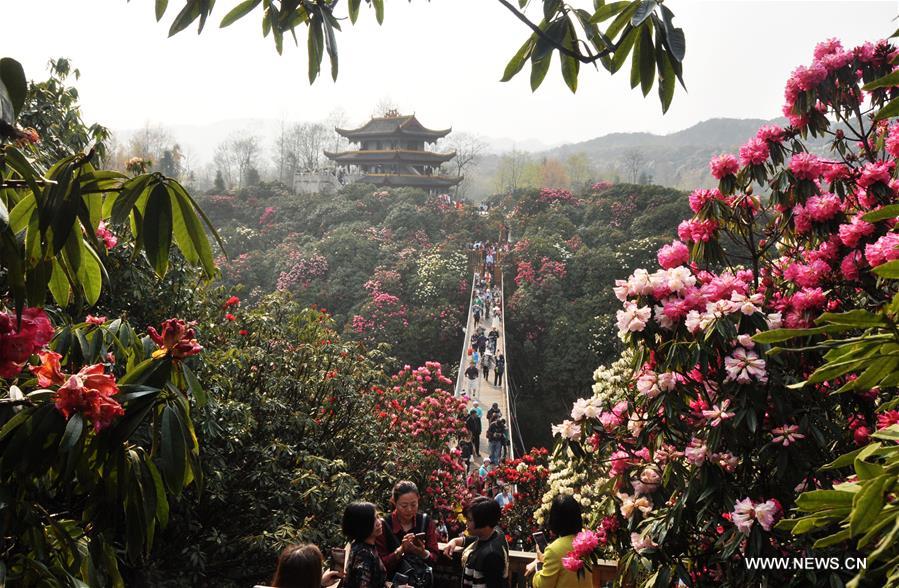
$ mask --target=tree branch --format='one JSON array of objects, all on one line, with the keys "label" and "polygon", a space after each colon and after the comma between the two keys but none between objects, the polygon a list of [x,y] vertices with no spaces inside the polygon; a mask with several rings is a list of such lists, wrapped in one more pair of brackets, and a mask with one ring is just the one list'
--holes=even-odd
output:
[{"label": "tree branch", "polygon": [[[498,2],[504,6],[537,35],[557,49],[561,53],[571,57],[585,64],[591,64],[613,53],[618,48],[619,43],[613,43],[613,45],[597,53],[585,55],[567,48],[549,36],[537,25],[531,21],[520,11],[507,0],[498,0]],[[622,35],[622,39],[627,35]]]}]

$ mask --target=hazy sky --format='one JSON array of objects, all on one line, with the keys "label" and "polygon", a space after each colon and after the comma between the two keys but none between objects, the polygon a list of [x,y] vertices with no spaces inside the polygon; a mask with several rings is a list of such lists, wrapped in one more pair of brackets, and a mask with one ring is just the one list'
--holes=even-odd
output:
[{"label": "hazy sky", "polygon": [[[836,36],[847,46],[887,36],[896,29],[897,2],[667,0],[688,40],[684,74],[689,93],[678,90],[668,115],[662,116],[655,88],[647,98],[628,88],[629,65],[612,78],[604,71],[582,70],[578,92],[572,96],[562,82],[556,59],[542,87],[532,95],[528,85],[529,66],[510,83],[498,82],[506,63],[528,35],[526,29],[495,0],[387,1],[385,24],[377,27],[373,12],[364,6],[355,27],[347,22],[338,37],[341,70],[335,84],[326,72],[313,86],[308,85],[304,36],[299,49],[286,39],[284,55],[278,57],[271,39],[261,38],[259,11],[229,28],[218,30],[218,22],[238,0],[219,0],[208,27],[199,38],[194,29],[167,39],[167,28],[183,1],[173,0],[163,23],[155,23],[151,0],[2,0],[3,52],[22,61],[30,78],[44,78],[47,59],[58,56],[70,57],[83,74],[78,84],[86,120],[119,129],[142,127],[146,122],[168,125],[213,123],[220,120],[253,117],[319,120],[340,105],[354,124],[366,121],[379,101],[387,96],[407,112],[415,111],[424,124],[433,128],[451,127],[492,137],[535,138],[547,143],[574,142],[617,131],[672,132],[712,117],[768,118],[779,116],[785,79],[796,65],[809,63],[816,41]],[[571,0],[574,5],[593,6],[590,0]]]}]

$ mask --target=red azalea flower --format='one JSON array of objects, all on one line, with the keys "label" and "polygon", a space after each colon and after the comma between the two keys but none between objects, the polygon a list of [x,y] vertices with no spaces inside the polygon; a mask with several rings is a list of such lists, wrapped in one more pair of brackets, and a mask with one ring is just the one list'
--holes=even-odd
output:
[{"label": "red azalea flower", "polygon": [[50,351],[38,353],[42,364],[39,366],[29,366],[29,370],[38,377],[38,385],[44,389],[52,385],[62,385],[66,380],[66,375],[62,373],[60,362],[62,356],[58,353]]},{"label": "red azalea flower", "polygon": [[163,322],[161,326],[161,334],[152,327],[148,327],[148,333],[151,338],[160,348],[152,354],[155,359],[169,355],[174,359],[182,359],[199,353],[204,349],[197,342],[195,332],[191,327],[193,323],[187,323],[181,319],[171,318]]},{"label": "red azalea flower", "polygon": [[82,368],[77,374],[69,377],[65,384],[57,390],[55,406],[67,419],[77,412],[93,423],[94,431],[98,432],[110,425],[116,416],[123,415],[125,411],[120,404],[111,398],[118,390],[114,377],[104,373],[103,364],[96,364]]},{"label": "red azalea flower", "polygon": [[88,314],[84,320],[89,324],[95,325],[99,326],[102,325],[107,321],[107,317],[103,316],[98,316],[96,317],[92,315]]},{"label": "red azalea flower", "polygon": [[225,315],[225,319],[229,321],[233,321],[236,319],[235,315],[234,315],[230,313],[226,313]]},{"label": "red azalea flower", "polygon": [[247,336],[249,335],[249,331],[246,329],[241,329],[239,332],[239,334],[243,336]]},{"label": "red azalea flower", "polygon": [[25,362],[51,340],[54,333],[53,328],[43,310],[39,308],[25,308],[22,313],[21,324],[18,325],[15,313],[0,313],[0,377],[7,378],[12,378],[17,376],[23,368]]}]

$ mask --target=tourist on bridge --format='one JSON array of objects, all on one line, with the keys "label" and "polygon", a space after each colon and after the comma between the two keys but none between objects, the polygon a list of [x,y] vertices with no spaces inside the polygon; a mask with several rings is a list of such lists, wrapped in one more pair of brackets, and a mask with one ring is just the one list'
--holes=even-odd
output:
[{"label": "tourist on bridge", "polygon": [[501,318],[501,309],[498,304],[494,306],[493,315],[492,328],[498,330],[500,326]]},{"label": "tourist on bridge", "polygon": [[494,497],[495,501],[499,504],[501,508],[505,508],[506,505],[514,503],[514,497],[512,493],[509,485],[504,485],[501,492]]},{"label": "tourist on bridge", "polygon": [[481,307],[479,306],[475,306],[473,310],[474,325],[476,326],[479,324],[481,316]]},{"label": "tourist on bridge", "polygon": [[483,484],[486,480],[488,473],[493,470],[493,461],[489,458],[485,458],[482,463],[478,471],[478,475],[480,483]]},{"label": "tourist on bridge", "polygon": [[498,421],[500,425],[502,434],[501,459],[508,459],[510,443],[511,439],[508,427],[505,419],[501,417]]},{"label": "tourist on bridge", "polygon": [[487,342],[488,340],[481,330],[478,335],[477,346],[479,353],[483,356],[487,348]]},{"label": "tourist on bridge", "polygon": [[495,401],[487,412],[487,417],[489,424],[501,417],[501,410]]},{"label": "tourist on bridge", "polygon": [[459,448],[461,452],[461,458],[465,466],[465,475],[468,476],[470,469],[471,461],[474,451],[474,447],[472,441],[472,437],[470,433],[464,435],[459,445]]},{"label": "tourist on bridge", "polygon": [[472,407],[474,411],[475,410],[477,415],[479,419],[483,419],[483,410],[478,400],[474,400],[472,403]]},{"label": "tourist on bridge", "polygon": [[375,544],[377,539],[383,532],[381,520],[377,517],[375,505],[367,502],[353,502],[346,507],[342,521],[342,529],[347,538],[351,540],[351,548],[347,558],[346,576],[343,583],[346,588],[384,588],[386,579],[386,570],[380,558]]},{"label": "tourist on bridge", "polygon": [[465,426],[470,433],[475,455],[480,457],[479,445],[481,430],[482,432],[481,419],[479,418],[475,409],[471,409],[467,418],[466,417]]},{"label": "tourist on bridge", "polygon": [[485,381],[489,382],[489,375],[494,363],[493,354],[487,350],[484,355],[481,363],[482,369],[482,373]]},{"label": "tourist on bridge", "polygon": [[456,548],[463,547],[462,560],[463,575],[462,587],[505,588],[509,586],[509,549],[504,534],[496,530],[501,517],[501,509],[494,499],[484,496],[478,496],[471,501],[465,510],[466,526],[469,536],[456,538],[447,543],[445,554],[450,557]]},{"label": "tourist on bridge", "polygon": [[471,357],[472,357],[471,363],[468,364],[468,368],[465,372],[465,382],[466,386],[465,390],[467,391],[469,397],[474,398],[478,398],[478,373],[476,352],[474,352]]},{"label": "tourist on bridge", "polygon": [[502,384],[505,367],[505,361],[504,354],[500,353],[496,359],[496,363],[494,367],[494,386],[501,386]]},{"label": "tourist on bridge", "polygon": [[481,359],[481,355],[478,349],[475,349],[472,354],[472,360],[475,366],[475,367],[477,371],[477,366],[481,365],[480,364]]},{"label": "tourist on bridge", "polygon": [[503,445],[505,440],[504,425],[502,418],[491,422],[487,431],[487,437],[489,449],[489,456],[491,463],[499,463],[502,456]]},{"label": "tourist on bridge", "polygon": [[[426,514],[418,511],[420,495],[416,484],[410,481],[400,481],[395,484],[390,501],[393,510],[389,516],[382,520],[383,533],[376,541],[379,555],[387,571],[388,577],[392,577],[396,572],[408,576],[412,585],[429,585],[433,583],[431,566],[436,562],[439,554],[438,543],[439,539],[434,520]],[[425,534],[424,540],[417,538],[420,534]]]},{"label": "tourist on bridge", "polygon": [[561,561],[572,549],[572,543],[576,535],[583,530],[583,524],[581,507],[573,495],[561,494],[554,498],[551,504],[548,521],[548,527],[557,538],[547,546],[545,552],[537,551],[537,558],[527,566],[526,575],[534,574],[532,582],[534,588],[590,588],[593,584],[589,574],[581,576],[576,572],[566,570]]}]

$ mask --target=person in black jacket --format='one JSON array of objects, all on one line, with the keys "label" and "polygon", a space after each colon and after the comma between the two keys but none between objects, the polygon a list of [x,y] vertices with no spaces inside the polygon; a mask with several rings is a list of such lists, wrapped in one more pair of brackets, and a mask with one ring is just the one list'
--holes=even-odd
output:
[{"label": "person in black jacket", "polygon": [[469,474],[472,456],[474,451],[474,447],[470,433],[469,435],[464,436],[459,445],[462,460],[465,465],[465,473],[466,479]]},{"label": "person in black jacket", "polygon": [[494,372],[494,381],[493,385],[498,386],[502,385],[503,378],[505,366],[505,361],[504,354],[500,353],[496,359],[495,363]]},{"label": "person in black jacket", "polygon": [[481,420],[475,409],[471,409],[465,423],[466,429],[471,433],[471,437],[474,450],[474,454],[480,457],[479,445],[481,430],[482,432]]},{"label": "person in black jacket", "polygon": [[346,507],[342,522],[342,529],[345,536],[352,541],[351,549],[348,555],[344,584],[345,588],[384,588],[386,579],[386,570],[378,554],[376,546],[376,538],[383,533],[382,523],[373,504],[365,502],[354,502]]},{"label": "person in black jacket", "polygon": [[504,535],[496,530],[501,516],[501,508],[495,500],[485,496],[478,496],[471,501],[465,510],[466,524],[469,536],[456,538],[448,542],[444,552],[450,558],[457,547],[463,547],[462,560],[463,575],[462,582],[463,588],[509,588],[509,549]]}]

